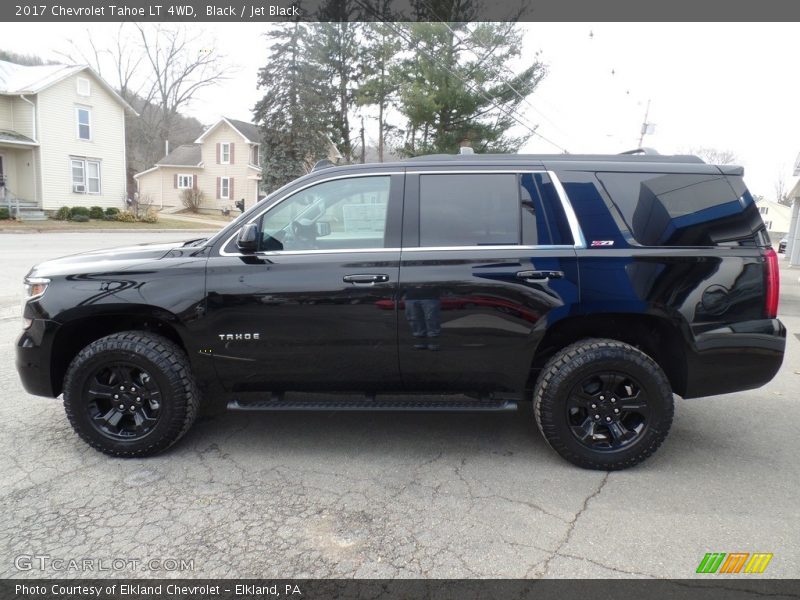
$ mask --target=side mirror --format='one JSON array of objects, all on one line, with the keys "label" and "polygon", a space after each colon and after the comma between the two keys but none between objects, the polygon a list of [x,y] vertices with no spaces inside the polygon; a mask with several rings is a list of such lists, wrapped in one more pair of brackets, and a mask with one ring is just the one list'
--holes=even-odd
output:
[{"label": "side mirror", "polygon": [[237,248],[244,253],[252,253],[258,251],[258,225],[255,223],[248,223],[243,226],[237,237]]},{"label": "side mirror", "polygon": [[331,234],[331,228],[330,223],[326,222],[316,222],[316,237],[323,237],[327,236]]}]

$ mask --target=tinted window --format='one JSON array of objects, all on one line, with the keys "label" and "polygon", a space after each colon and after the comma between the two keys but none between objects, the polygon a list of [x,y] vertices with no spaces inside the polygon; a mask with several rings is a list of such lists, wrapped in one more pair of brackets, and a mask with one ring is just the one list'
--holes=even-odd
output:
[{"label": "tinted window", "polygon": [[755,205],[749,205],[746,197],[732,187],[724,175],[716,175],[645,173],[598,173],[597,177],[602,183],[637,242],[644,245],[704,246],[728,243],[754,243],[753,235],[760,224],[752,219],[751,211],[758,215]]},{"label": "tinted window", "polygon": [[573,245],[573,239],[563,206],[552,182],[546,173],[529,173],[520,175],[520,183],[522,207],[522,243],[526,245],[542,245],[546,244],[567,245]]},{"label": "tinted window", "polygon": [[420,245],[429,247],[438,246],[512,245],[520,242],[520,202],[516,174],[455,174],[451,175],[421,175],[420,180]]},{"label": "tinted window", "polygon": [[386,218],[390,186],[390,176],[375,176],[334,180],[318,184],[292,195],[264,214],[260,221],[261,242],[260,249],[265,251],[294,250],[379,248],[384,246]]}]

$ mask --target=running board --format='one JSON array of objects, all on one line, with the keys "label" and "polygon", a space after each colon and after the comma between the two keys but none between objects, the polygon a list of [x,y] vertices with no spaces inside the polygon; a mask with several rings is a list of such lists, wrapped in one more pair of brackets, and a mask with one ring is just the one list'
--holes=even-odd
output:
[{"label": "running board", "polygon": [[488,412],[513,411],[517,409],[517,402],[513,400],[468,400],[386,400],[362,398],[358,399],[324,400],[292,400],[278,399],[247,401],[231,400],[227,406],[228,410],[233,411],[359,411],[434,412]]}]

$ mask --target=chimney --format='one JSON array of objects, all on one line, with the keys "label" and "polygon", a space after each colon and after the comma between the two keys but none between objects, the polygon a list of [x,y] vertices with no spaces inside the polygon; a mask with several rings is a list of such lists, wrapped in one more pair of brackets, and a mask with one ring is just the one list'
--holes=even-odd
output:
[{"label": "chimney", "polygon": [[165,155],[166,157],[169,153],[169,140],[165,140]]}]

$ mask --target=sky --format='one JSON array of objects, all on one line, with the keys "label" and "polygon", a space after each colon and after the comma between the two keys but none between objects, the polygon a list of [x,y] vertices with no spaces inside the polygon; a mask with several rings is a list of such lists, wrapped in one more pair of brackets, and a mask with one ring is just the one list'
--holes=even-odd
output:
[{"label": "sky", "polygon": [[[654,133],[645,136],[642,144],[665,154],[686,152],[692,148],[707,147],[732,152],[745,168],[745,178],[752,192],[774,199],[776,182],[782,179],[788,191],[794,185],[793,166],[800,150],[800,79],[791,75],[791,62],[796,55],[796,25],[786,23],[523,23],[524,37],[521,61],[531,60],[537,51],[548,67],[548,75],[518,111],[522,122],[537,126],[541,137],[533,136],[520,151],[535,153],[614,153],[636,148],[649,100],[648,122],[655,124]],[[205,89],[186,112],[210,125],[221,115],[249,121],[252,107],[264,92],[256,88],[257,70],[267,62],[268,47],[263,35],[271,25],[267,23],[184,24],[192,32],[216,39],[216,46],[229,63],[228,79],[217,87]],[[62,61],[59,52],[70,50],[70,39],[84,44],[89,34],[99,46],[117,36],[118,23],[22,23],[13,25],[0,24],[0,48]]]}]

